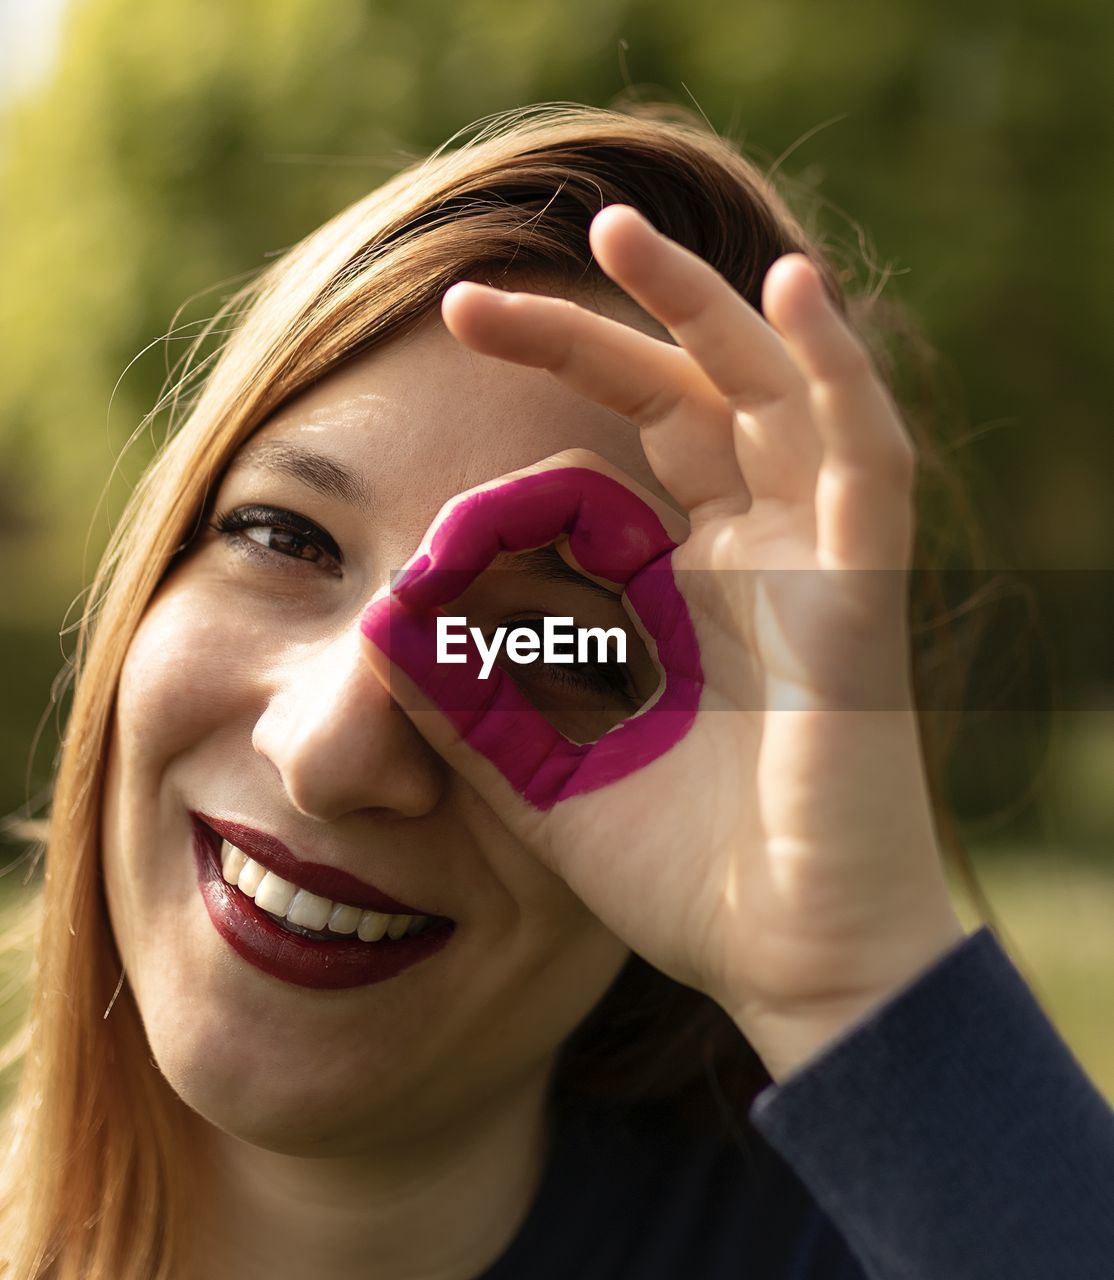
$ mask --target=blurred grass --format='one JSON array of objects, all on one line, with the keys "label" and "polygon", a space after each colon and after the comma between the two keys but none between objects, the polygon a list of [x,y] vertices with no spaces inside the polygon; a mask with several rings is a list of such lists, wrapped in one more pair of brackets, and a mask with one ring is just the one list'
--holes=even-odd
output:
[{"label": "blurred grass", "polygon": [[[1006,948],[1053,1022],[1101,1092],[1114,1104],[1114,918],[1114,868],[1037,848],[1021,848],[1011,851],[975,852],[973,858],[979,878],[998,918]],[[26,1004],[26,962],[0,954],[0,1036],[5,1044],[19,1022]],[[26,891],[11,876],[0,880],[0,916],[6,922]],[[957,891],[957,906],[967,929],[977,927],[978,918]],[[0,1074],[0,1110],[6,1101],[14,1081],[14,1072]]]},{"label": "blurred grass", "polygon": [[[1049,850],[1023,847],[1008,851],[973,852],[976,871],[1000,925],[1004,945],[1048,1015],[1101,1092],[1114,1104],[1114,867]],[[978,925],[977,916],[957,892],[957,908],[968,929]]]},{"label": "blurred grass", "polygon": [[0,878],[0,1113],[6,1107],[17,1079],[20,1060],[9,1061],[15,1047],[14,1038],[23,1024],[30,994],[29,981],[32,960],[29,938],[41,919],[39,885],[41,881],[41,868],[36,882],[25,885],[22,864],[11,863]]}]

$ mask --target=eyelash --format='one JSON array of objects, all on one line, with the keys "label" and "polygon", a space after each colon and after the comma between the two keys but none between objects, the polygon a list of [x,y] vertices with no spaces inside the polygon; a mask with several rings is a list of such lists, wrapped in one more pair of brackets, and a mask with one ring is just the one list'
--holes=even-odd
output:
[{"label": "eyelash", "polygon": [[[629,668],[626,663],[610,663],[589,662],[554,665],[546,668],[554,682],[598,693],[602,692],[629,702],[633,711],[639,704],[630,691]],[[516,617],[505,620],[508,626],[528,624],[532,622],[542,623],[541,617]]]},{"label": "eyelash", "polygon": [[332,539],[315,525],[290,511],[262,506],[246,506],[230,511],[216,514],[210,527],[230,540],[239,552],[253,558],[269,559],[276,555],[286,559],[305,561],[304,557],[288,554],[271,547],[266,547],[253,539],[236,536],[251,528],[266,527],[279,530],[296,539],[314,546],[330,557],[339,571],[343,559],[340,550]]},{"label": "eyelash", "polygon": [[[342,555],[336,543],[317,526],[294,513],[284,509],[253,505],[215,514],[210,527],[232,543],[240,553],[254,559],[271,560],[274,556],[306,562],[304,558],[264,546],[253,539],[239,536],[247,529],[265,527],[279,530],[324,552],[334,563],[338,572],[342,562]],[[630,690],[627,664],[573,663],[547,668],[551,678],[557,683],[596,693],[602,692],[628,701],[633,708],[638,705]],[[528,623],[541,618],[509,618],[507,622]],[[614,671],[614,676],[604,673]]]}]

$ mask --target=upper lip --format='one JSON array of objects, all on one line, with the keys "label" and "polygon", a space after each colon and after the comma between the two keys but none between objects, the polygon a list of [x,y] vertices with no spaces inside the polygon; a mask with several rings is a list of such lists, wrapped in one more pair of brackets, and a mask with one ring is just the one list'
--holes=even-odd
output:
[{"label": "upper lip", "polygon": [[389,914],[437,915],[433,912],[401,902],[360,878],[338,868],[299,858],[277,837],[234,821],[217,818],[197,811],[190,810],[192,817],[241,850],[255,861],[282,878],[312,893],[335,902]]}]

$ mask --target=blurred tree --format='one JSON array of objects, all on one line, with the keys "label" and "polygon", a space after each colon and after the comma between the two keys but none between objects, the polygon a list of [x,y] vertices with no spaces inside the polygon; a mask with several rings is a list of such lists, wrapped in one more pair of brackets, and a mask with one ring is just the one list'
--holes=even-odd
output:
[{"label": "blurred tree", "polygon": [[[513,105],[559,98],[606,104],[629,82],[702,107],[715,127],[825,201],[821,224],[832,237],[854,244],[864,225],[865,279],[910,301],[944,356],[940,369],[973,445],[956,449],[1004,557],[1027,567],[1107,564],[1114,549],[1114,509],[1104,493],[1114,454],[1106,404],[1108,303],[1114,259],[1108,73],[1114,10],[1072,0],[1051,9],[1032,0],[994,7],[864,0],[850,9],[809,0],[687,0],[456,0],[194,0],[73,0],[50,79],[8,106],[0,122],[0,352],[0,558],[5,584],[0,623],[51,632],[90,575],[123,492],[119,481],[91,528],[95,504],[123,444],[138,427],[195,328],[234,283],[396,170],[480,116]],[[166,424],[138,440],[121,465],[123,489],[137,478]],[[2,760],[7,808],[22,800],[23,755]]]}]

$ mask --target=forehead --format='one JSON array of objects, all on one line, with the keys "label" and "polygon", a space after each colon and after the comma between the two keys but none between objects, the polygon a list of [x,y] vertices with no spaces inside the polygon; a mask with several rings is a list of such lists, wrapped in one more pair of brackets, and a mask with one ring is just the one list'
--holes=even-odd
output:
[{"label": "forehead", "polygon": [[[398,535],[416,542],[446,500],[462,491],[570,447],[591,448],[671,505],[678,506],[654,475],[643,451],[638,429],[616,413],[572,391],[545,370],[528,368],[475,353],[457,342],[435,312],[410,333],[352,359],[284,407],[245,443],[235,461],[236,468],[262,461],[268,446],[280,441],[324,455],[351,475],[345,497]],[[624,323],[668,340],[668,334],[627,298],[586,303]],[[271,447],[270,465],[280,454]],[[333,475],[343,490],[346,479]]]}]

